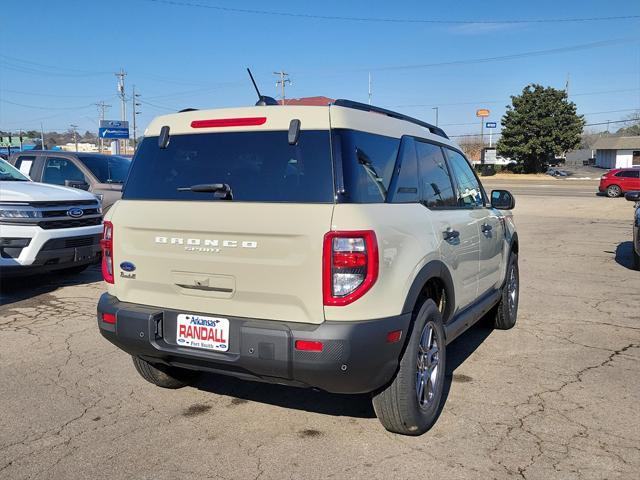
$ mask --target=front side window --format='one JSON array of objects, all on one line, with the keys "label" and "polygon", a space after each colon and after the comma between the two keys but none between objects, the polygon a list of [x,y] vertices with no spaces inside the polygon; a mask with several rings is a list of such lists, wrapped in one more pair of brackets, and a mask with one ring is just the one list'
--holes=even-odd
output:
[{"label": "front side window", "polygon": [[458,205],[464,207],[469,207],[484,206],[484,201],[483,194],[480,184],[466,158],[458,152],[448,148],[445,148],[452,172],[457,184],[458,190]]},{"label": "front side window", "polygon": [[419,163],[422,195],[422,201],[429,208],[456,207],[457,203],[456,195],[454,191],[450,173],[447,167],[441,147],[433,144],[420,141],[416,141],[415,144]]},{"label": "front side window", "polygon": [[341,161],[343,170],[344,190],[343,201],[349,203],[384,203],[386,199],[397,158],[401,139],[359,131],[342,129],[335,129],[334,134],[340,137],[339,142],[341,146]]},{"label": "front side window", "polygon": [[85,176],[82,172],[71,160],[60,157],[48,157],[44,169],[42,182],[51,184],[64,185],[66,181],[77,182],[86,182]]}]

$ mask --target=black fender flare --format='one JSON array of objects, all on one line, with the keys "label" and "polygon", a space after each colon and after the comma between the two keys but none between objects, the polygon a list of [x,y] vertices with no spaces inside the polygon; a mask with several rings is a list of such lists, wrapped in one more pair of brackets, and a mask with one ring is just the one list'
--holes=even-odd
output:
[{"label": "black fender flare", "polygon": [[446,297],[445,311],[443,313],[443,320],[445,324],[451,319],[455,305],[455,293],[453,280],[448,268],[441,260],[432,260],[422,267],[416,276],[410,288],[404,303],[402,313],[411,313],[413,310],[420,294],[426,283],[433,278],[439,279],[444,285]]},{"label": "black fender flare", "polygon": [[511,254],[513,252],[514,248],[514,244],[517,244],[517,249],[519,253],[519,241],[517,232],[514,232],[511,237],[509,245],[509,254]]}]

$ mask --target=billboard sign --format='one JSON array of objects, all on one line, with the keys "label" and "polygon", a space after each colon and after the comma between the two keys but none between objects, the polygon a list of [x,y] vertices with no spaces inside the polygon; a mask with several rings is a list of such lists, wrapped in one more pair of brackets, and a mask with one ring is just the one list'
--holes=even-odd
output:
[{"label": "billboard sign", "polygon": [[487,109],[478,109],[476,112],[476,116],[479,117],[487,117],[490,115],[490,111]]},{"label": "billboard sign", "polygon": [[101,120],[99,127],[99,137],[107,139],[129,139],[129,126],[128,121],[106,120]]},{"label": "billboard sign", "polygon": [[492,129],[497,128],[497,123],[495,122],[487,122],[486,121],[485,126],[488,129]]}]

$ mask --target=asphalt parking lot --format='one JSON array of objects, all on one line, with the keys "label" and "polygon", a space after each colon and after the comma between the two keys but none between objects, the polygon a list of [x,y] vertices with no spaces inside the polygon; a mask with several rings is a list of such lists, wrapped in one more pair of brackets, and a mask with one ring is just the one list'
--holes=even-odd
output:
[{"label": "asphalt parking lot", "polygon": [[[0,313],[0,406],[0,478],[123,479],[218,478],[222,479],[397,478],[555,478],[570,479],[637,478],[640,461],[640,272],[631,270],[631,204],[623,200],[567,192],[566,182],[550,179],[546,187],[510,185],[517,196],[516,219],[520,237],[521,300],[518,323],[512,331],[494,331],[479,323],[450,346],[446,403],[438,422],[430,432],[416,439],[389,434],[377,422],[367,396],[345,397],[319,392],[246,382],[208,375],[193,387],[175,391],[162,390],[141,380],[128,357],[100,337],[95,320],[95,304],[104,287],[97,267],[76,277],[49,277],[2,286]],[[487,180],[488,187],[506,182]]]}]

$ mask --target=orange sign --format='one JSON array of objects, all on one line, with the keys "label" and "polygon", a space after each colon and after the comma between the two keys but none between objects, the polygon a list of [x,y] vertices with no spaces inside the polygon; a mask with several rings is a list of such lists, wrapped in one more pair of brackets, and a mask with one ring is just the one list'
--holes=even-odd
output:
[{"label": "orange sign", "polygon": [[487,109],[478,109],[476,112],[476,116],[479,117],[487,117],[490,115],[490,111]]}]

